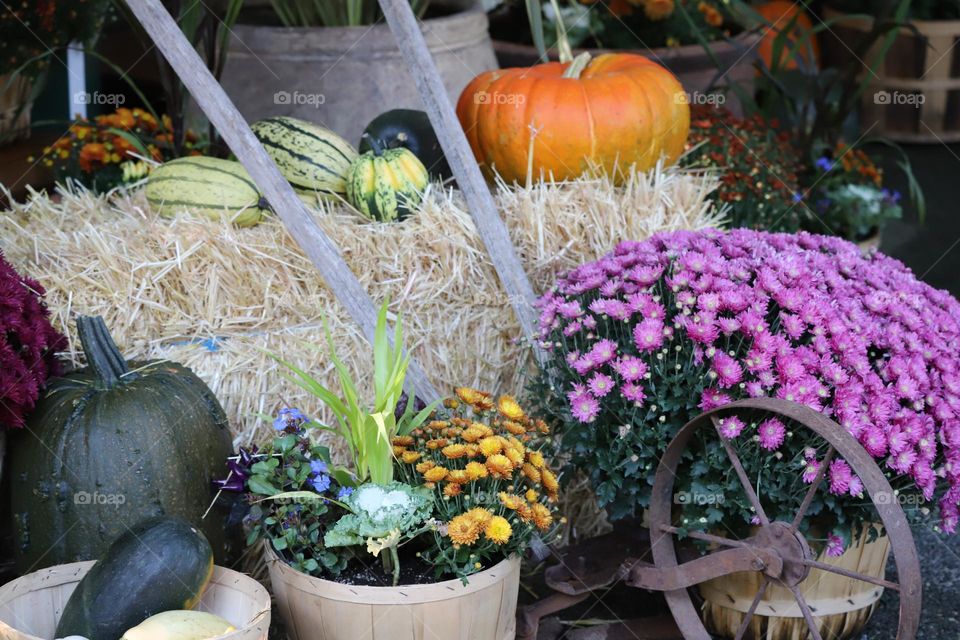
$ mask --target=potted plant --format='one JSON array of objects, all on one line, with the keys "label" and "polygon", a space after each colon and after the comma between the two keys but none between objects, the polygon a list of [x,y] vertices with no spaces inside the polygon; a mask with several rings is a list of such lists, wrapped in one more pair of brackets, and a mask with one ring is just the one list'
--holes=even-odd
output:
[{"label": "potted plant", "polygon": [[[659,457],[681,426],[701,412],[744,397],[774,397],[803,403],[825,413],[856,437],[885,473],[908,516],[953,534],[960,514],[960,476],[955,465],[960,439],[955,416],[960,407],[959,302],[919,281],[901,263],[876,252],[865,256],[857,246],[839,238],[801,233],[793,235],[742,230],[661,233],[644,242],[623,242],[612,253],[563,275],[541,301],[540,338],[548,357],[531,390],[539,410],[559,426],[560,448],[589,478],[610,519],[622,520],[641,515],[648,502]],[[863,499],[863,485],[843,459],[826,460],[824,442],[800,436],[788,422],[756,416],[721,420],[718,434],[704,434],[680,468],[672,520],[679,529],[706,531],[734,538],[748,537],[757,520],[725,455],[726,444],[735,450],[771,521],[791,520],[822,467],[828,489],[814,499],[800,530],[823,561],[879,577],[884,573],[887,542],[870,501]],[[882,590],[825,572],[815,577],[822,589],[851,595],[853,604],[821,618],[823,637],[848,637],[866,622]],[[700,591],[707,603],[703,614],[714,631],[733,638],[746,608],[732,609],[724,593],[736,592],[737,603],[748,590],[731,578]],[[784,634],[766,637],[804,637],[802,618],[765,619]],[[767,593],[763,611],[778,597]]]},{"label": "potted plant", "polygon": [[[270,6],[243,12],[234,28],[222,85],[248,122],[271,116],[286,115],[320,123],[356,144],[366,125],[385,109],[404,108],[423,109],[419,94],[392,33],[379,12],[377,0],[340,0],[308,3],[297,0],[275,0]],[[487,17],[473,0],[413,0],[412,7],[421,16],[424,35],[451,99],[455,100],[469,80],[482,71],[497,67],[489,37]]]},{"label": "potted plant", "polygon": [[[608,2],[564,0],[502,0],[491,13],[491,30],[500,65],[504,67],[529,66],[548,57],[560,58],[567,41],[575,54],[586,50],[596,54],[608,51],[630,51],[649,57],[673,72],[694,100],[706,99],[706,94],[715,90],[718,79],[750,84],[754,74],[752,66],[755,46],[761,36],[743,29],[726,2],[682,0],[616,0]],[[740,111],[734,95],[729,106],[735,111]]]},{"label": "potted plant", "polygon": [[50,323],[49,312],[43,301],[44,289],[38,282],[21,275],[5,260],[0,251],[0,478],[2,478],[6,445],[6,429],[23,429],[27,415],[34,407],[44,388],[48,378],[61,372],[56,353],[66,348],[66,340]]},{"label": "potted plant", "polygon": [[[362,404],[362,396],[331,346],[330,357],[339,374],[342,397],[316,383],[307,373],[287,365],[290,379],[315,394],[336,417],[332,425],[321,424],[295,409],[283,409],[275,421],[276,438],[266,449],[240,452],[223,487],[246,492],[251,506],[245,521],[249,545],[263,543],[278,607],[293,639],[315,638],[318,628],[329,639],[449,637],[465,634],[478,640],[506,640],[513,637],[521,555],[534,537],[550,538],[555,528],[558,481],[541,452],[548,429],[543,421],[530,418],[510,396],[495,397],[469,388],[457,388],[455,397],[419,409],[402,396],[406,365],[398,321],[392,348],[387,340],[385,304],[379,315],[374,344],[374,402],[371,409]],[[314,436],[326,431],[339,435],[349,464],[340,466]]]}]

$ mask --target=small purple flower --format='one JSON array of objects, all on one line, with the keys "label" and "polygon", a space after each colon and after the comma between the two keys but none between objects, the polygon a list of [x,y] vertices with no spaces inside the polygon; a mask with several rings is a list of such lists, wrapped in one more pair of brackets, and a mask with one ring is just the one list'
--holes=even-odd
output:
[{"label": "small purple flower", "polygon": [[353,494],[354,490],[352,487],[342,486],[339,490],[337,494],[337,500],[343,501]]},{"label": "small purple flower", "polygon": [[291,434],[300,434],[303,430],[302,425],[310,420],[298,409],[285,407],[280,410],[278,416],[273,422],[273,427],[276,431]]},{"label": "small purple flower", "polygon": [[574,418],[583,423],[590,423],[595,419],[599,412],[599,401],[588,391],[584,390],[580,390],[569,393],[568,398],[570,402],[571,412]]},{"label": "small purple flower", "polygon": [[213,480],[213,485],[219,490],[240,493],[246,491],[246,481],[250,474],[250,468],[254,463],[259,448],[255,446],[251,449],[240,448],[237,456],[231,457],[227,459],[228,474],[227,478],[220,480]]},{"label": "small purple flower", "polygon": [[803,482],[809,484],[815,480],[820,469],[821,463],[814,458],[808,458],[806,461],[802,476]]},{"label": "small purple flower", "polygon": [[310,461],[311,472],[316,475],[321,475],[327,473],[328,469],[327,465],[323,460],[315,459]]},{"label": "small purple flower", "polygon": [[847,463],[843,460],[838,459],[831,462],[829,470],[830,493],[841,495],[848,493],[853,476],[852,471]]},{"label": "small purple flower", "polygon": [[600,398],[604,397],[610,393],[615,387],[615,383],[611,377],[599,372],[595,372],[588,382],[588,386],[591,392],[595,397]]},{"label": "small purple flower", "polygon": [[826,555],[830,557],[838,557],[844,554],[844,543],[842,537],[832,533],[828,535],[826,543]]},{"label": "small purple flower", "polygon": [[726,439],[731,439],[739,436],[745,427],[745,423],[739,418],[735,416],[730,416],[724,418],[719,421],[719,431],[722,437]]},{"label": "small purple flower", "polygon": [[323,493],[327,491],[331,484],[331,480],[330,475],[319,475],[309,480],[309,482],[313,489],[318,493]]},{"label": "small purple flower", "polygon": [[633,356],[623,356],[614,365],[615,371],[626,381],[631,382],[635,382],[641,379],[647,372],[647,364],[642,360]]},{"label": "small purple flower", "polygon": [[815,166],[824,172],[828,172],[832,169],[834,165],[833,161],[829,158],[825,156],[822,156],[815,161]]},{"label": "small purple flower", "polygon": [[764,449],[770,451],[776,450],[783,443],[786,429],[783,423],[778,418],[771,418],[761,423],[758,428],[759,442],[760,446]]}]

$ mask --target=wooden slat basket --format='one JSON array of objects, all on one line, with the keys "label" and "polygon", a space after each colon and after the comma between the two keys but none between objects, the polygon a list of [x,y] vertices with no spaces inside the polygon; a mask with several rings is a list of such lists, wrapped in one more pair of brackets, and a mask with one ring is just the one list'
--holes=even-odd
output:
[{"label": "wooden slat basket", "polygon": [[[55,629],[67,601],[79,582],[95,563],[90,561],[60,565],[29,574],[0,587],[0,640],[53,640]],[[243,574],[219,566],[214,569],[212,580],[197,609],[220,616],[235,626],[237,630],[221,637],[217,640],[267,640],[271,618],[271,601],[268,591],[256,581]]]},{"label": "wooden slat basket", "polygon": [[515,636],[520,560],[512,558],[471,576],[466,586],[458,579],[431,584],[394,587],[353,586],[312,577],[292,568],[267,547],[266,556],[278,610],[286,625],[288,637],[292,640],[419,640],[435,638],[446,640],[512,640]]},{"label": "wooden slat basket", "polygon": [[[821,637],[843,640],[855,637],[872,615],[883,593],[884,588],[813,568],[807,579],[800,585],[809,604],[819,620]],[[700,585],[700,593],[704,600],[702,615],[706,628],[721,638],[734,638],[743,618],[760,586],[760,574],[752,572],[735,574]],[[760,604],[745,636],[745,640],[798,640],[807,637],[807,627],[797,604],[790,591],[781,586],[771,585]],[[882,536],[869,543],[863,534],[839,557],[820,556],[817,560],[873,577],[883,578],[890,549],[889,538]]]},{"label": "wooden slat basket", "polygon": [[[900,142],[939,143],[960,141],[960,46],[956,46],[960,36],[960,20],[946,21],[911,21],[916,32],[902,27],[882,64],[878,65],[875,77],[864,65],[859,79],[869,78],[868,85],[861,98],[861,131]],[[837,21],[825,35],[822,42],[825,62],[839,66],[849,63],[857,44],[872,26],[870,20],[848,17],[827,8],[824,19]],[[864,58],[867,65],[878,58],[883,42],[881,37]]]}]

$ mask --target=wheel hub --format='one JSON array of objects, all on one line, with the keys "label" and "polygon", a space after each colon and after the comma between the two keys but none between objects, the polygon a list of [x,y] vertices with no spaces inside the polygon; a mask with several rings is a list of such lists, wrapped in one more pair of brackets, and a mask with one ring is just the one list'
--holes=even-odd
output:
[{"label": "wheel hub", "polygon": [[814,558],[812,552],[804,537],[798,532],[793,531],[789,523],[777,521],[762,527],[751,539],[752,544],[772,550],[783,559],[782,570],[775,575],[771,570],[764,571],[770,577],[783,582],[787,586],[794,586],[802,582],[809,575],[809,567],[800,561]]}]

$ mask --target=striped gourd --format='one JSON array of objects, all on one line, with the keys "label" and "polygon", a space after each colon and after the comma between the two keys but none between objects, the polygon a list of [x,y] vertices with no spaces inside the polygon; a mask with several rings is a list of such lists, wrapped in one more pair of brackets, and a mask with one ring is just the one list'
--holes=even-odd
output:
[{"label": "striped gourd", "polygon": [[310,122],[290,117],[272,117],[254,123],[251,128],[288,182],[299,192],[326,198],[343,197],[346,192],[346,175],[351,163],[357,156],[357,151],[351,144],[330,130]]},{"label": "striped gourd", "polygon": [[145,191],[149,204],[163,216],[170,217],[182,210],[216,219],[226,218],[240,227],[252,226],[261,221],[266,214],[266,204],[250,175],[239,162],[210,157],[192,156],[169,161],[154,169],[147,179]]},{"label": "striped gourd", "polygon": [[365,135],[374,150],[359,156],[350,166],[347,183],[347,195],[349,202],[365,216],[374,220],[385,221],[403,220],[416,208],[429,181],[428,171],[419,159],[407,148],[383,149],[379,142]]}]

